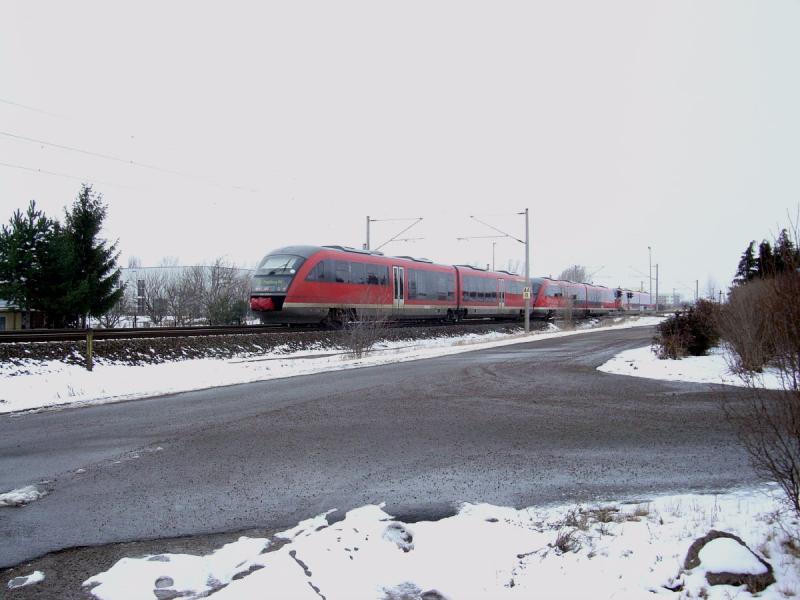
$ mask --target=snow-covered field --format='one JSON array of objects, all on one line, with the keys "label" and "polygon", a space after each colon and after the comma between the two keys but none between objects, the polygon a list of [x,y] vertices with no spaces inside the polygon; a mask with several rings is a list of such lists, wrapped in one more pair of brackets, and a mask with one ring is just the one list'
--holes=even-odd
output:
[{"label": "snow-covered field", "polygon": [[166,554],[122,559],[109,570],[91,577],[84,584],[95,597],[108,600],[157,598],[176,592],[183,598],[199,598],[216,589],[215,599],[434,600],[528,598],[644,599],[653,597],[680,598],[743,599],[755,597],[742,587],[708,585],[705,572],[741,569],[756,573],[766,570],[754,556],[732,540],[714,540],[700,552],[701,566],[684,570],[684,560],[692,541],[714,529],[734,533],[771,564],[777,581],[756,597],[767,599],[793,598],[800,593],[800,548],[782,528],[797,528],[797,523],[776,513],[780,507],[775,489],[767,488],[712,496],[688,495],[658,497],[631,504],[538,507],[519,510],[488,505],[463,505],[457,515],[434,522],[403,523],[395,520],[379,506],[366,506],[350,511],[338,522],[321,514],[269,539],[242,538],[206,556]]},{"label": "snow-covered field", "polygon": [[[666,359],[662,360],[655,355],[650,346],[624,351],[597,368],[602,372],[662,380],[722,384],[738,386],[745,386],[744,380],[730,371],[725,349],[721,348],[713,348],[709,355],[696,357],[692,356],[677,360]],[[782,389],[781,380],[776,370],[767,369],[757,377],[757,384],[767,389]]]},{"label": "snow-covered field", "polygon": [[[57,405],[102,403],[308,374],[415,360],[582,333],[587,329],[571,331],[534,332],[528,335],[499,333],[467,334],[463,336],[378,344],[372,352],[359,359],[342,350],[321,348],[311,352],[291,353],[280,349],[257,356],[249,355],[231,359],[191,359],[139,366],[98,361],[90,373],[80,366],[56,361],[26,361],[20,365],[0,364],[0,413],[38,409]],[[593,331],[642,326],[651,326],[661,321],[659,317],[628,318],[610,326],[596,327]]]}]

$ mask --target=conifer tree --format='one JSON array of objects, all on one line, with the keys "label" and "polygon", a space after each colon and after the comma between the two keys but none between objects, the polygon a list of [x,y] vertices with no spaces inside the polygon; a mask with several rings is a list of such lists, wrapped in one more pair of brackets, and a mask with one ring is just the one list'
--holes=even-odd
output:
[{"label": "conifer tree", "polygon": [[757,270],[757,261],[754,252],[755,241],[751,241],[744,253],[742,255],[737,268],[734,280],[734,285],[743,285],[755,277]]},{"label": "conifer tree", "polygon": [[775,263],[771,245],[768,241],[765,240],[760,243],[757,262],[757,272],[759,277],[764,278],[774,277],[775,273]]},{"label": "conifer tree", "polygon": [[0,297],[16,305],[23,313],[23,328],[29,328],[31,324],[31,311],[42,308],[40,300],[43,291],[47,289],[50,264],[53,258],[52,246],[57,224],[42,213],[32,199],[24,215],[20,210],[15,211],[8,226],[4,225],[0,231]]},{"label": "conifer tree", "polygon": [[102,195],[94,192],[90,185],[84,184],[72,206],[65,214],[65,231],[68,249],[68,269],[71,282],[71,287],[65,299],[71,311],[70,320],[85,328],[88,316],[99,317],[113,307],[123,294],[123,290],[119,288],[120,270],[117,265],[119,254],[116,243],[109,245],[106,240],[99,238],[108,207],[102,202]]},{"label": "conifer tree", "polygon": [[787,230],[783,229],[775,241],[774,256],[776,274],[787,271],[800,266],[800,252],[795,246]]}]

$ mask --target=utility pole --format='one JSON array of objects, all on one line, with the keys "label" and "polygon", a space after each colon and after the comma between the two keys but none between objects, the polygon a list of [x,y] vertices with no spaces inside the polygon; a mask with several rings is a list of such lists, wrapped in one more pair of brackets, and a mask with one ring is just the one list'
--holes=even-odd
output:
[{"label": "utility pole", "polygon": [[527,207],[524,212],[525,218],[525,286],[529,288],[529,292],[526,296],[525,301],[525,317],[524,321],[526,334],[530,332],[530,319],[531,297],[530,299],[532,289],[530,277],[530,256],[529,247],[530,243],[529,236],[529,211]]},{"label": "utility pole", "polygon": [[722,291],[720,288],[719,293],[719,297],[718,304],[721,304],[722,302]]},{"label": "utility pole", "polygon": [[366,218],[366,241],[364,245],[364,250],[372,250],[370,236],[370,224],[373,222],[406,222],[411,221],[413,222],[391,238],[385,242],[377,246],[376,251],[392,241],[413,241],[425,238],[412,238],[398,239],[404,233],[422,221],[424,217],[410,218],[399,218],[377,219],[372,219],[369,215]]},{"label": "utility pole", "polygon": [[517,238],[494,226],[478,218],[474,214],[469,217],[501,235],[484,236],[459,237],[458,240],[463,240],[489,237],[499,238],[503,237],[512,239],[525,245],[525,282],[524,286],[528,291],[527,297],[524,298],[525,308],[525,332],[529,334],[530,330],[531,295],[532,287],[530,277],[530,239],[529,216],[529,210],[527,207],[524,211],[515,214],[525,217],[525,240]]},{"label": "utility pole", "polygon": [[698,302],[699,298],[699,280],[696,279],[695,301],[695,305]]},{"label": "utility pole", "polygon": [[659,294],[659,266],[657,263],[655,267],[656,277],[655,276],[656,284],[656,312],[658,312],[659,300],[658,296]]},{"label": "utility pole", "polygon": [[495,252],[496,242],[492,242],[492,263],[491,270],[494,271],[495,269]]},{"label": "utility pole", "polygon": [[648,246],[649,264],[649,292],[652,302],[652,291],[653,293],[652,286],[652,257],[651,246]]}]

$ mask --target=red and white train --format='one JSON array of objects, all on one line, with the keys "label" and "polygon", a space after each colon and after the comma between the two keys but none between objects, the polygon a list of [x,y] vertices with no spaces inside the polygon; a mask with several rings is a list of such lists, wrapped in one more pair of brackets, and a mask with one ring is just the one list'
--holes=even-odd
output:
[{"label": "red and white train", "polygon": [[[289,246],[274,251],[264,257],[253,275],[250,302],[251,309],[266,323],[340,323],[356,320],[367,315],[399,320],[439,319],[455,322],[465,319],[483,318],[510,319],[524,318],[524,298],[525,278],[505,271],[491,271],[465,265],[441,265],[425,259],[406,256],[388,257],[379,252],[339,246]],[[648,294],[615,288],[542,278],[534,278],[530,280],[532,316],[547,319],[570,310],[575,315],[597,315],[626,311],[650,311],[654,309]]]}]

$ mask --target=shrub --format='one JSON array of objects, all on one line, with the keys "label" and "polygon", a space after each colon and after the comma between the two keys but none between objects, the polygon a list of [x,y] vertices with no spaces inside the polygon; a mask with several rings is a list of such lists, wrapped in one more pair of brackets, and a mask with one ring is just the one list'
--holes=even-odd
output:
[{"label": "shrub", "polygon": [[770,311],[768,306],[771,282],[764,280],[755,280],[731,290],[728,303],[721,310],[720,329],[722,338],[728,345],[731,351],[731,367],[733,371],[742,374],[749,372],[759,372],[771,359],[774,354],[774,349],[769,332],[771,328],[769,324]]},{"label": "shrub", "polygon": [[[756,471],[761,475],[778,483],[791,509],[800,517],[800,271],[795,267],[772,278],[746,284],[737,290],[734,296],[738,305],[731,308],[730,315],[741,319],[737,328],[737,322],[725,322],[725,335],[734,356],[734,367],[750,389],[750,400],[742,404],[725,405],[727,416],[734,425]],[[780,377],[782,390],[775,392],[764,391],[755,372],[768,364]]]},{"label": "shrub", "polygon": [[679,359],[688,355],[697,356],[705,355],[709,349],[719,343],[718,317],[720,308],[715,303],[705,300],[699,300],[696,305],[683,312],[678,312],[657,326],[657,333],[653,340],[657,355],[663,359]]}]

